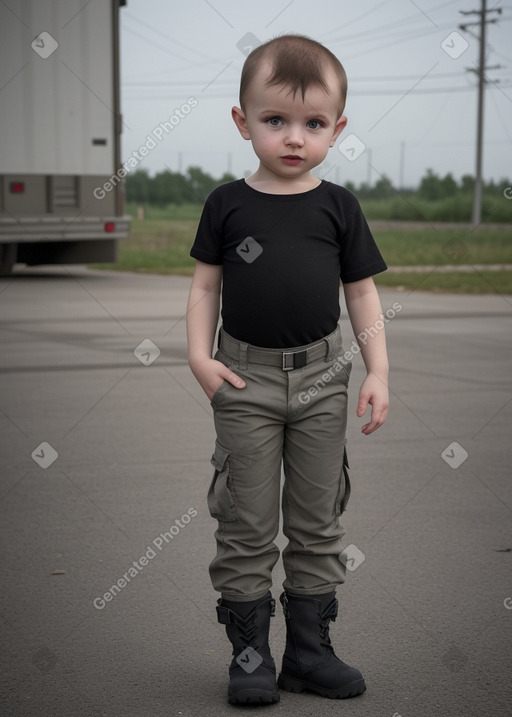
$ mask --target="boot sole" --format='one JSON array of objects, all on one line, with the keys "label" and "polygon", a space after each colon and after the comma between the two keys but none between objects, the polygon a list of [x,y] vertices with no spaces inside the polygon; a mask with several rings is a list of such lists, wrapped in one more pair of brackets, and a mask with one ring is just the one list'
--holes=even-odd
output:
[{"label": "boot sole", "polygon": [[340,688],[334,689],[327,689],[300,679],[288,676],[281,673],[278,678],[278,687],[286,691],[294,693],[300,693],[306,690],[331,699],[344,699],[354,697],[362,694],[366,690],[365,679],[357,680]]},{"label": "boot sole", "polygon": [[232,695],[228,696],[228,704],[270,704],[279,702],[280,696],[278,692],[263,691],[259,689],[245,689],[237,692]]}]

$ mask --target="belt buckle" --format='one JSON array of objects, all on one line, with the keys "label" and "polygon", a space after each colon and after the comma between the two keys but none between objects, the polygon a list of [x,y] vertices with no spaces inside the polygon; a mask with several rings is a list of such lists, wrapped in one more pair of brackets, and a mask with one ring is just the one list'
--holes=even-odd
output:
[{"label": "belt buckle", "polygon": [[[282,369],[285,371],[301,368],[307,364],[307,350],[301,350],[303,351],[289,352],[283,352],[282,357]],[[289,361],[291,358],[291,366]]]}]

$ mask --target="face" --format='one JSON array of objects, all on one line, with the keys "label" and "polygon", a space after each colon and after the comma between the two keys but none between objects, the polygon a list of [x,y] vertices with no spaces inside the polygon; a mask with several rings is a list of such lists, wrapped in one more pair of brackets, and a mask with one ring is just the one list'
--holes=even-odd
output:
[{"label": "face", "polygon": [[242,136],[252,141],[254,150],[260,161],[260,167],[269,177],[294,179],[300,177],[321,163],[347,122],[344,116],[339,117],[339,91],[334,72],[330,71],[326,78],[329,94],[319,86],[310,86],[306,91],[304,101],[300,90],[294,96],[285,85],[266,86],[266,81],[272,71],[268,64],[261,68],[252,81],[245,99],[245,111],[233,107],[232,116]]}]

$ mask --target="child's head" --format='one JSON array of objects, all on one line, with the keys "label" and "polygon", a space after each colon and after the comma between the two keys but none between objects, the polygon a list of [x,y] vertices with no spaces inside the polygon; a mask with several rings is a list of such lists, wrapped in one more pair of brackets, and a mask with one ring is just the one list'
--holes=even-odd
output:
[{"label": "child's head", "polygon": [[302,181],[311,181],[310,171],[321,163],[348,121],[343,114],[347,87],[346,75],[341,64],[331,52],[315,41],[301,35],[286,35],[274,39],[255,49],[247,58],[242,71],[240,94],[240,108],[232,107],[232,117],[243,138],[252,142],[253,148],[260,161],[260,166],[255,176],[259,179],[282,180]]},{"label": "child's head", "polygon": [[347,90],[347,78],[343,66],[333,53],[319,43],[303,35],[285,35],[273,39],[259,46],[248,55],[243,67],[240,84],[240,107],[245,111],[248,93],[252,80],[265,63],[272,70],[266,81],[268,86],[277,85],[286,85],[294,98],[300,88],[303,101],[307,89],[312,86],[318,86],[328,93],[330,89],[326,80],[329,70],[334,73],[338,95],[337,99],[338,117],[343,114]]}]

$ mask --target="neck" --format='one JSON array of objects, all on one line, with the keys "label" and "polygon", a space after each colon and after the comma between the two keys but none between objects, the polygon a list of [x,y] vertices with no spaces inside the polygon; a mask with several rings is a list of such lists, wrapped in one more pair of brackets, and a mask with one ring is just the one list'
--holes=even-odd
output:
[{"label": "neck", "polygon": [[320,185],[322,181],[309,172],[299,177],[287,178],[277,176],[263,171],[259,168],[255,173],[246,179],[246,183],[253,188],[258,191],[271,194],[293,194],[306,192]]}]

